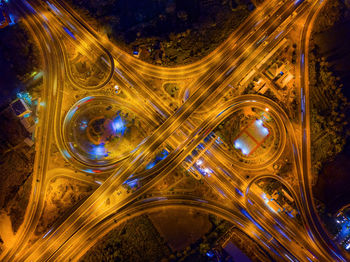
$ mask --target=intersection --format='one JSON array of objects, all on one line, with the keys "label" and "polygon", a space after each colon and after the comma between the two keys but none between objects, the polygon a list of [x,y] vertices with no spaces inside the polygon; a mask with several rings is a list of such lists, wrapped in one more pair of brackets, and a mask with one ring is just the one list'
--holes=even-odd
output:
[{"label": "intersection", "polygon": [[[332,241],[320,223],[313,204],[310,181],[311,173],[307,62],[308,46],[312,25],[324,1],[264,1],[230,37],[211,54],[194,64],[172,68],[166,68],[147,64],[122,51],[86,24],[70,7],[59,1],[44,2],[23,0],[12,3],[13,7],[24,16],[24,21],[40,43],[44,59],[45,73],[42,101],[45,105],[40,107],[36,138],[36,157],[34,171],[33,188],[23,225],[18,232],[13,247],[5,251],[1,258],[5,261],[49,261],[76,260],[86,252],[102,232],[107,232],[116,226],[114,221],[121,222],[150,210],[167,207],[191,207],[220,216],[236,225],[258,243],[262,243],[276,261],[345,261],[349,259]],[[283,108],[268,98],[258,95],[242,94],[241,83],[260,69],[285,40],[292,27],[301,21],[305,21],[301,32],[297,63],[297,78],[300,105],[298,109],[300,134]],[[268,160],[256,165],[236,163],[228,150],[223,149],[214,131],[221,123],[244,108],[265,109],[276,123],[269,131],[280,142]],[[44,207],[45,193],[50,174],[60,167],[53,164],[52,148],[57,148],[66,168],[59,171],[73,177],[76,170],[83,180],[88,175],[102,182],[94,192],[71,213],[55,222],[45,235],[28,245]],[[106,145],[107,138],[119,128],[112,124],[113,130],[101,135],[97,129],[106,129],[106,118],[113,122],[118,117],[117,108],[123,111],[122,107],[141,122],[143,138],[135,142],[135,148],[129,152],[113,155],[113,142],[109,142],[110,147],[99,155],[85,153],[103,140]],[[291,219],[280,213],[270,212],[257,193],[248,191],[255,180],[266,177],[273,177],[285,185],[295,200],[302,222]],[[183,192],[173,195],[166,191],[155,190],[179,165],[194,170],[193,179],[201,177],[195,164],[200,159],[208,169],[202,178],[218,196],[212,200],[206,195],[188,195]],[[189,84],[180,92],[189,94],[187,99],[178,98],[176,110],[155,94],[154,78],[164,82],[189,80]],[[287,156],[293,160],[291,171],[298,185],[290,185],[282,178],[268,174],[278,160]],[[77,69],[73,67],[71,50],[78,50],[95,69],[96,74],[83,79]],[[105,120],[102,125],[93,127],[75,114],[83,107],[84,116],[96,113],[84,111],[84,102],[96,101],[97,118]],[[123,193],[123,183],[131,179],[138,179],[139,187],[131,193]],[[149,169],[145,169],[159,150],[167,150],[169,155]],[[240,95],[226,101],[222,99],[232,88]],[[74,139],[83,137],[79,132],[83,129],[89,135],[76,147]],[[105,201],[118,191],[122,192],[108,206]],[[121,114],[118,125],[128,118]],[[121,130],[119,136],[113,141],[122,141]],[[71,126],[69,121],[73,118],[75,125]],[[194,149],[199,153],[197,158],[193,153]],[[115,93],[115,85],[121,90]]]}]

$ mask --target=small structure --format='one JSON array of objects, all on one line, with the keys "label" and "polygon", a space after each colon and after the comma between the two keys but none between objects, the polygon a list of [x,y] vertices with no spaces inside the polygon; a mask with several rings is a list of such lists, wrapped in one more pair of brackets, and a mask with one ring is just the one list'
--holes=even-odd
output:
[{"label": "small structure", "polygon": [[285,86],[295,77],[289,72],[287,72],[284,76],[278,79],[277,84],[283,87],[284,86]]},{"label": "small structure", "polygon": [[27,133],[33,134],[35,130],[35,121],[33,117],[32,112],[29,108],[26,102],[21,98],[17,98],[17,99],[13,101],[10,105],[10,107],[12,111],[20,121],[20,122],[24,128],[29,132]]},{"label": "small structure", "polygon": [[279,196],[279,192],[276,190],[275,190],[272,195],[272,199],[277,200]]},{"label": "small structure", "polygon": [[31,139],[27,137],[27,138],[24,139],[24,142],[30,147],[32,147],[34,145],[34,141]]},{"label": "small structure", "polygon": [[20,118],[30,114],[31,112],[31,111],[28,107],[26,103],[21,99],[16,99],[10,104],[11,108],[15,114],[16,116]]},{"label": "small structure", "polygon": [[285,197],[291,202],[294,202],[294,199],[283,189],[282,188],[282,192]]},{"label": "small structure", "polygon": [[254,152],[266,139],[269,135],[269,132],[267,128],[263,126],[263,121],[260,119],[255,119],[245,128],[244,128],[234,141],[234,146],[236,149],[240,149],[243,154],[247,156],[248,156]]},{"label": "small structure", "polygon": [[30,134],[34,133],[35,129],[35,124],[34,120],[32,116],[28,116],[30,117],[22,117],[20,120],[21,123]]}]

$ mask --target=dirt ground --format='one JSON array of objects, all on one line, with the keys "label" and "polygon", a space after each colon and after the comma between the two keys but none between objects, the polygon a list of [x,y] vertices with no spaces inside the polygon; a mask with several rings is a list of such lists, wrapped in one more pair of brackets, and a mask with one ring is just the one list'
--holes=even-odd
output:
[{"label": "dirt ground", "polygon": [[167,242],[173,251],[174,252],[182,250],[189,245],[195,242],[201,237],[211,230],[212,226],[210,222],[207,214],[200,213],[196,211],[189,209],[165,209],[159,212],[150,214],[149,217],[156,228],[161,235]]}]

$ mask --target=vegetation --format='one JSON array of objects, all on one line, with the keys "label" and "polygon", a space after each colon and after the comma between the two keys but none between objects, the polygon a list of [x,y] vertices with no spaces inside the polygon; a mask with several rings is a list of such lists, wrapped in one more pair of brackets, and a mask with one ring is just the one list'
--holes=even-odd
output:
[{"label": "vegetation", "polygon": [[323,58],[319,58],[317,46],[316,45],[310,55],[310,86],[311,116],[311,141],[312,145],[311,149],[312,159],[313,173],[317,174],[325,162],[330,160],[336,156],[344,147],[348,134],[347,128],[348,124],[346,115],[349,108],[349,104],[346,97],[342,94],[342,84],[340,84],[339,79],[331,71],[328,62]]},{"label": "vegetation", "polygon": [[349,181],[348,177],[349,147],[349,114],[347,70],[348,66],[348,41],[349,1],[336,0],[332,1],[327,1],[316,21],[313,30],[309,69],[310,73],[311,125],[311,148],[314,182],[318,178],[313,190],[315,205],[322,222],[324,223],[330,234],[336,235],[338,231],[338,225],[335,221],[334,214],[341,206],[347,204],[349,200],[348,195],[348,189]]},{"label": "vegetation", "polygon": [[[12,100],[16,98],[16,93],[21,90],[22,90],[25,83],[29,78],[33,71],[37,71],[40,65],[38,49],[26,28],[20,21],[19,23],[11,26],[8,26],[0,30],[0,77],[1,81],[0,98],[0,109],[4,109]],[[26,90],[31,92],[35,90]],[[32,88],[35,89],[34,85]]]},{"label": "vegetation", "polygon": [[179,0],[173,1],[167,0],[153,1],[123,0],[119,1],[111,0],[97,1],[81,0],[79,1],[71,1],[71,4],[80,10],[94,27],[102,31],[121,48],[130,53],[134,51],[139,52],[140,58],[150,63],[167,65],[186,64],[197,60],[208,54],[227,38],[230,33],[245,19],[254,7],[249,0],[215,1],[191,1]]},{"label": "vegetation", "polygon": [[0,208],[6,210],[11,216],[13,228],[15,232],[21,223],[26,207],[31,187],[31,176],[34,160],[34,147],[31,148],[24,143],[24,139],[29,135],[20,122],[15,116],[9,107],[1,112],[0,117],[0,167],[2,171],[0,175],[1,182],[0,187],[1,194],[0,197]]},{"label": "vegetation", "polygon": [[91,262],[100,261],[131,261],[135,262],[142,261],[162,261],[162,259],[170,255],[170,249],[164,242],[148,217],[144,215],[133,219],[118,227],[110,232],[105,236],[91,249],[82,257],[80,261],[93,261]]},{"label": "vegetation", "polygon": [[[40,65],[40,58],[38,49],[23,23],[19,22],[18,23],[4,28],[0,30],[0,77],[1,81],[0,98],[0,107],[2,111],[0,115],[0,143],[0,154],[1,158],[0,162],[0,166],[2,170],[0,189],[2,193],[0,199],[0,208],[4,209],[11,217],[13,229],[16,232],[23,220],[31,188],[31,176],[34,160],[34,149],[26,145],[23,141],[29,134],[14,115],[8,105],[16,96],[17,92],[22,90],[32,72],[37,71]],[[30,92],[35,91],[36,87],[32,86]]]},{"label": "vegetation", "polygon": [[27,170],[27,174],[29,175],[25,177],[25,179],[23,183],[19,188],[18,186],[18,190],[15,195],[8,204],[7,210],[8,209],[12,224],[12,229],[14,233],[18,230],[24,219],[24,217],[29,200],[29,196],[32,188],[32,176],[30,170]]},{"label": "vegetation", "polygon": [[[148,216],[144,215],[133,219],[119,226],[110,232],[105,236],[91,249],[82,257],[80,261],[160,261],[168,262],[177,261],[189,262],[196,261],[216,261],[215,257],[211,258],[206,253],[218,245],[217,240],[227,232],[232,226],[230,223],[215,216],[209,214],[209,220],[213,226],[211,231],[192,244],[184,248],[180,251],[173,252],[160,236]],[[240,244],[239,247],[243,247],[248,240],[239,240]],[[248,255],[255,253],[251,249]],[[236,243],[238,236],[233,241]]]},{"label": "vegetation", "polygon": [[[2,57],[3,61],[6,61],[6,65],[10,67],[11,69],[16,75],[19,80],[24,80],[34,71],[39,69],[40,63],[39,57],[39,52],[38,48],[25,27],[23,23],[19,22],[16,24],[5,28],[0,31],[0,53]],[[1,65],[1,67],[5,66],[5,65]]]},{"label": "vegetation", "polygon": [[317,20],[315,23],[313,30],[314,33],[320,33],[320,32],[329,30],[338,22],[339,22],[344,15],[346,10],[346,6],[343,0],[333,0],[331,1],[327,1],[325,5],[318,16]]},{"label": "vegetation", "polygon": [[175,98],[177,98],[179,94],[179,86],[175,83],[168,83],[164,84],[164,86],[165,91],[172,97]]},{"label": "vegetation", "polygon": [[[339,78],[335,76],[329,64],[324,57],[321,56],[318,45],[312,42],[312,46],[309,56],[310,60],[309,65],[310,81],[311,141],[312,145],[311,149],[313,173],[315,176],[313,182],[316,183],[316,178],[324,163],[333,159],[339,153],[343,150],[347,138],[350,133],[346,131],[348,124],[347,110],[349,109],[349,104],[342,91],[342,85]],[[322,33],[331,29],[344,18],[346,7],[344,3],[340,0],[327,1],[316,21],[313,30],[313,34]]]},{"label": "vegetation", "polygon": [[46,193],[45,200],[45,206],[43,212],[36,229],[35,234],[39,236],[41,234],[45,233],[54,223],[58,219],[65,215],[67,211],[73,208],[87,197],[94,191],[95,187],[82,182],[71,179],[63,178],[54,178],[50,183]]}]

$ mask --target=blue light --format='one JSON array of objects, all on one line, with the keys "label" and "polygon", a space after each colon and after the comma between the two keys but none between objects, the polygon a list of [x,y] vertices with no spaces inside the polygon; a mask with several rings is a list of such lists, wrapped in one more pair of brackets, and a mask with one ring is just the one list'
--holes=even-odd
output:
[{"label": "blue light", "polygon": [[162,152],[162,158],[163,156],[162,160],[163,159],[168,156],[169,153],[165,148]]},{"label": "blue light", "polygon": [[110,66],[110,62],[108,61],[107,61],[102,55],[101,60],[109,66]]},{"label": "blue light", "polygon": [[97,158],[106,157],[108,156],[108,151],[107,153],[103,143],[97,146],[94,146],[91,153],[93,155]]},{"label": "blue light", "polygon": [[301,0],[296,0],[294,3],[294,5],[298,5],[299,4]]},{"label": "blue light", "polygon": [[234,145],[236,149],[240,149],[243,154],[246,155],[249,153],[247,149],[241,146],[243,145],[238,141],[240,140],[236,140],[234,144]]},{"label": "blue light", "polygon": [[74,35],[68,28],[64,27],[63,28],[67,34],[71,36],[75,41],[76,39]]},{"label": "blue light", "polygon": [[284,237],[288,240],[291,241],[291,240],[278,226],[274,226],[277,231]]},{"label": "blue light", "polygon": [[75,113],[77,109],[77,107],[75,107],[75,108],[68,112],[67,116],[67,120],[70,120],[73,116]]},{"label": "blue light", "polygon": [[87,127],[88,126],[88,122],[86,120],[82,120],[80,124],[80,130],[84,131]]},{"label": "blue light", "polygon": [[28,113],[23,116],[24,118],[28,118],[30,115],[30,113]]},{"label": "blue light", "polygon": [[293,213],[288,212],[286,213],[292,218],[293,218],[295,217],[291,214]]},{"label": "blue light", "polygon": [[212,170],[208,168],[203,168],[197,167],[197,169],[203,176],[207,176],[210,177],[210,175],[212,172]]},{"label": "blue light", "polygon": [[163,149],[161,153],[156,156],[154,160],[147,165],[145,169],[147,170],[152,168],[159,162],[167,157],[169,153],[166,149]]},{"label": "blue light", "polygon": [[243,197],[244,196],[242,192],[237,188],[235,188],[236,192]]},{"label": "blue light", "polygon": [[145,169],[147,170],[153,168],[154,167],[156,163],[154,162],[152,162],[148,164]]},{"label": "blue light", "polygon": [[269,132],[267,128],[263,127],[260,129],[260,130],[263,135],[266,136],[270,133]]},{"label": "blue light", "polygon": [[57,7],[56,6],[52,4],[47,1],[46,2],[49,6],[55,13],[59,15],[60,14],[62,13],[57,9]]},{"label": "blue light", "polygon": [[245,227],[245,226],[236,220],[234,220],[235,223],[239,225],[243,228]]},{"label": "blue light", "polygon": [[187,89],[186,88],[184,101],[186,101],[189,97],[189,90]]},{"label": "blue light", "polygon": [[254,225],[262,231],[265,232],[265,230],[253,219],[245,209],[241,208],[240,210],[242,214],[248,218],[251,222],[253,222]]},{"label": "blue light", "polygon": [[211,258],[215,256],[214,255],[213,251],[209,250],[207,253],[206,251],[206,255]]},{"label": "blue light", "polygon": [[241,145],[239,141],[237,139],[234,144],[235,148],[237,149],[241,149]]},{"label": "blue light", "polygon": [[120,115],[119,115],[115,118],[114,118],[111,125],[112,125],[112,130],[117,134],[124,135],[124,134],[126,130],[126,128],[125,123]]},{"label": "blue light", "polygon": [[211,138],[213,134],[213,132],[211,132],[211,134],[210,132],[208,136],[204,138],[204,142],[208,142]]},{"label": "blue light", "polygon": [[67,150],[63,149],[62,152],[65,157],[70,158],[71,157]]},{"label": "blue light", "polygon": [[25,4],[32,13],[36,13],[33,7],[26,1],[24,1]]},{"label": "blue light", "polygon": [[52,231],[52,227],[43,237],[43,239],[46,238],[47,234],[48,236],[51,231]]},{"label": "blue light", "polygon": [[125,182],[123,183],[128,185],[132,188],[133,188],[138,185],[138,179],[133,179],[135,180],[128,180]]},{"label": "blue light", "polygon": [[273,39],[276,39],[283,33],[283,29],[282,31],[277,34],[279,35],[275,35],[277,36]]},{"label": "blue light", "polygon": [[43,14],[41,14],[44,19],[44,20],[48,22],[48,18]]},{"label": "blue light", "polygon": [[226,195],[220,188],[216,187],[216,190],[218,190],[220,194],[224,197],[226,197]]},{"label": "blue light", "polygon": [[19,92],[16,94],[18,98],[23,99],[28,105],[32,105],[32,96],[27,92]]},{"label": "blue light", "polygon": [[16,17],[12,14],[9,14],[10,22],[9,24],[10,26],[15,24]]}]

